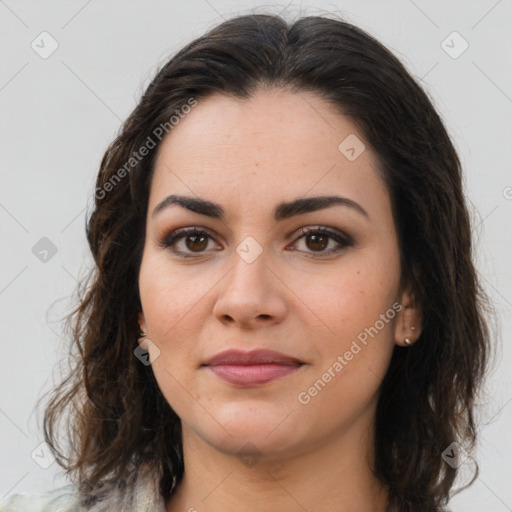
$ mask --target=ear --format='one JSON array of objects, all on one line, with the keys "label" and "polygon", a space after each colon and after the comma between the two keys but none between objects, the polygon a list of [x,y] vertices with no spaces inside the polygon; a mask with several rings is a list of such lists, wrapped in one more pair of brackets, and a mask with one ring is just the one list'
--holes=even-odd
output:
[{"label": "ear", "polygon": [[404,339],[409,339],[412,345],[418,338],[422,331],[422,311],[419,302],[410,288],[406,288],[398,297],[398,301],[402,307],[401,308],[396,317],[394,336],[394,340],[397,345],[404,346],[408,346]]},{"label": "ear", "polygon": [[[138,320],[139,328],[140,332],[147,333],[145,318],[144,314],[141,310],[138,315]],[[147,336],[143,337],[139,337],[138,340],[139,345],[143,348],[147,350]]]}]

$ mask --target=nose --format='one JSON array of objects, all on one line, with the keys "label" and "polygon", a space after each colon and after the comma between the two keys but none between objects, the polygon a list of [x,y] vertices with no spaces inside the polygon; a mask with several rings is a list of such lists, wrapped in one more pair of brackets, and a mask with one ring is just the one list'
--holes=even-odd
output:
[{"label": "nose", "polygon": [[249,263],[236,252],[233,257],[234,265],[219,285],[219,294],[214,307],[213,314],[221,322],[227,325],[237,325],[242,328],[252,328],[260,326],[268,326],[282,322],[286,315],[288,307],[286,297],[286,285],[282,277],[278,276],[278,271],[270,268],[268,259],[264,250],[256,260]]}]

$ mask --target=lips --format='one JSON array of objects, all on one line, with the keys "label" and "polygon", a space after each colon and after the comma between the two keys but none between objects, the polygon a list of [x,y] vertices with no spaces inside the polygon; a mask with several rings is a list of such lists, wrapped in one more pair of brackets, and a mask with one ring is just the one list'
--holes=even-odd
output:
[{"label": "lips", "polygon": [[265,384],[278,379],[295,372],[305,364],[298,359],[272,350],[260,350],[262,349],[249,352],[244,352],[236,350],[229,350],[222,352],[211,358],[204,364],[212,373],[222,380],[236,386],[249,387]]},{"label": "lips", "polygon": [[207,360],[204,365],[208,366],[221,365],[249,365],[264,364],[299,365],[304,363],[298,359],[276,351],[261,349],[245,352],[231,349],[222,352]]}]

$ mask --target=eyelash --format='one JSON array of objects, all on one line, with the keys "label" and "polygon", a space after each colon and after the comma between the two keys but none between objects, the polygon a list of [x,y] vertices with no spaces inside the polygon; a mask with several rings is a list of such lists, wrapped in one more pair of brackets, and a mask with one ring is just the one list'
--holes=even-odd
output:
[{"label": "eyelash", "polygon": [[[336,249],[328,251],[308,251],[314,255],[306,257],[320,258],[339,253],[344,249],[354,245],[354,241],[352,237],[346,234],[328,227],[323,226],[319,226],[314,228],[306,227],[300,228],[299,235],[295,240],[294,244],[301,239],[309,235],[322,235],[327,236],[335,241],[342,246]],[[205,235],[211,239],[215,239],[207,231],[201,228],[181,228],[164,237],[158,244],[160,246],[166,249],[173,247],[179,240],[189,236],[200,235]],[[176,255],[183,258],[193,258],[203,256],[206,251],[194,253],[186,253],[174,250],[172,252]]]}]

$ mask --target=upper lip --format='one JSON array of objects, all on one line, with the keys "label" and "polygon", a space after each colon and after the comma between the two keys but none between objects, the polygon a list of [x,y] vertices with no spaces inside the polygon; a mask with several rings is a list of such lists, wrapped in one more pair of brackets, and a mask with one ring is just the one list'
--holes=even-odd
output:
[{"label": "upper lip", "polygon": [[219,365],[223,364],[228,365],[245,365],[271,363],[278,364],[299,365],[304,363],[296,358],[273,350],[263,349],[258,349],[247,352],[233,349],[229,349],[215,355],[206,361],[203,365]]}]

